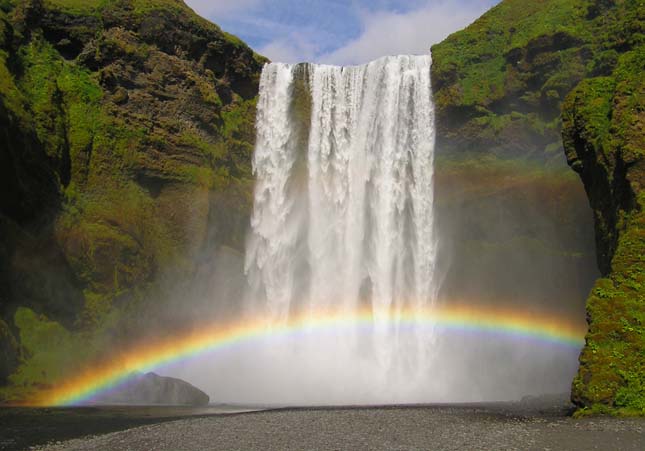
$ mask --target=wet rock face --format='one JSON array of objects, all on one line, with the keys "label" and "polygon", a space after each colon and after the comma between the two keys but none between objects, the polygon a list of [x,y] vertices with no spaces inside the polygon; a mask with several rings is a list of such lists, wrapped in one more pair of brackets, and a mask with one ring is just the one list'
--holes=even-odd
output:
[{"label": "wet rock face", "polygon": [[210,399],[208,395],[202,391],[188,383],[182,380],[174,378],[160,376],[154,373],[146,373],[148,374],[136,376],[122,387],[106,395],[93,400],[93,402],[100,404],[154,405],[179,405],[202,406],[208,405]]}]

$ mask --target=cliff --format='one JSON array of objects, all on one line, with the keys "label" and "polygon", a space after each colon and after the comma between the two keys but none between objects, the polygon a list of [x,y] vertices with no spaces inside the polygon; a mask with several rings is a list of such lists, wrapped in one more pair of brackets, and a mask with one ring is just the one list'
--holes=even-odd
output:
[{"label": "cliff", "polygon": [[483,154],[495,160],[531,161],[543,167],[558,168],[565,160],[580,175],[593,212],[598,266],[603,278],[597,281],[586,304],[589,330],[581,357],[579,373],[573,385],[572,400],[585,411],[645,414],[645,354],[643,258],[645,246],[642,211],[643,203],[644,102],[643,55],[645,9],[639,0],[543,0],[531,2],[505,0],[463,31],[455,34],[433,48],[434,63],[433,74],[438,112],[439,150],[462,159],[481,160]]},{"label": "cliff", "polygon": [[[217,247],[227,246],[224,266],[237,265],[251,206],[253,127],[259,76],[263,59],[234,37],[196,15],[180,0],[0,0],[0,287],[0,385],[9,384],[0,397],[15,401],[63,376],[101,350],[126,342],[158,324],[168,328],[186,309],[181,307],[191,282],[209,265]],[[449,243],[442,247],[442,261],[451,260],[442,295],[484,302],[542,305],[572,318],[579,313],[597,274],[593,245],[594,224],[598,267],[602,275],[586,303],[590,329],[573,389],[574,402],[593,411],[645,412],[645,338],[643,176],[644,83],[643,28],[645,10],[639,0],[504,0],[472,25],[433,48],[433,81],[437,110],[439,227]],[[584,186],[566,168],[567,161],[580,176]],[[149,314],[166,310],[173,313],[161,319]]]},{"label": "cliff", "polygon": [[573,385],[573,399],[578,405],[591,407],[593,411],[605,411],[608,406],[625,413],[645,414],[645,213],[645,72],[645,7],[639,9],[609,12],[609,14],[625,14],[627,21],[620,27],[633,32],[624,40],[612,34],[606,45],[618,53],[616,65],[608,75],[586,79],[567,97],[564,107],[564,142],[569,164],[581,177],[594,212],[599,266],[604,277],[597,281],[587,302],[589,329],[585,347],[580,358],[580,371]]},{"label": "cliff", "polygon": [[251,154],[253,150],[255,106],[261,68],[265,60],[237,39],[195,14],[180,0],[1,0],[0,9],[0,285],[0,384],[8,382],[25,393],[39,384],[49,383],[75,361],[89,356],[105,335],[124,337],[133,332],[121,324],[142,304],[160,302],[158,280],[169,271],[179,279],[189,279],[198,270],[196,262],[207,258],[220,245],[241,249],[251,204]]},{"label": "cliff", "polygon": [[450,262],[440,296],[446,298],[488,303],[498,307],[544,309],[574,324],[584,324],[584,304],[590,288],[599,274],[595,263],[593,217],[583,188],[575,174],[568,169],[562,143],[561,105],[568,92],[585,76],[585,69],[598,70],[594,51],[587,42],[590,37],[583,1],[559,0],[523,1],[507,0],[501,2],[467,28],[452,35],[432,48],[432,78],[436,109],[437,139],[437,178],[438,228],[442,240],[440,262]]}]

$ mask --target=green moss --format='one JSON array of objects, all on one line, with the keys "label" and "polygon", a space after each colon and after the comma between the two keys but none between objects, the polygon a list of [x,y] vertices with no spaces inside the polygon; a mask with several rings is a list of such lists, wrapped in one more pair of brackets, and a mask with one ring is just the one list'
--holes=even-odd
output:
[{"label": "green moss", "polygon": [[[44,3],[49,8],[61,10],[71,14],[83,15],[98,14],[104,9],[114,7],[114,0],[45,0]],[[136,14],[143,14],[153,10],[163,9],[182,12],[191,11],[182,0],[133,0],[128,2],[129,5]]]},{"label": "green moss", "polygon": [[[103,91],[88,71],[65,61],[51,45],[40,39],[36,39],[22,49],[20,56],[24,72],[19,81],[20,88],[28,100],[40,141],[44,143],[51,157],[61,160],[69,158],[73,172],[69,177],[79,183],[83,183],[87,169],[84,164],[95,143],[101,143],[99,130],[109,128],[111,125],[102,111],[100,104],[103,97]],[[110,141],[104,145],[113,146],[114,142]]]},{"label": "green moss", "polygon": [[59,240],[67,246],[71,262],[80,278],[95,292],[106,293],[113,292],[117,294],[125,288],[130,288],[148,279],[152,274],[154,265],[163,265],[178,251],[176,241],[169,230],[164,218],[158,216],[154,201],[138,186],[132,182],[115,186],[106,181],[102,189],[80,195],[74,193],[74,187],[68,191],[69,202],[58,222],[57,233]]},{"label": "green moss", "polygon": [[[247,45],[240,39],[232,34],[223,32],[218,26],[200,17],[182,0],[85,0],[44,0],[45,6],[50,9],[61,11],[67,14],[76,15],[101,17],[105,11],[112,11],[119,8],[127,9],[130,16],[142,20],[152,12],[165,12],[188,21],[197,27],[216,32],[227,42],[238,48],[248,49]],[[259,61],[264,61],[264,57],[254,54],[255,58]]]},{"label": "green moss", "polygon": [[14,7],[14,1],[12,0],[0,0],[0,12],[3,13],[7,13],[11,11]]},{"label": "green moss", "polygon": [[[16,312],[13,319],[14,325],[18,330],[23,353],[22,361],[17,371],[10,376],[10,385],[0,388],[0,398],[7,402],[20,402],[30,399],[43,388],[47,388],[79,371],[101,354],[106,354],[111,348],[110,344],[114,338],[110,334],[116,318],[123,314],[112,308],[109,314],[104,315],[100,324],[86,330],[73,332],[67,329],[60,324],[28,308],[21,307]],[[88,299],[88,303],[101,303],[91,295]]]},{"label": "green moss", "polygon": [[583,138],[596,149],[600,149],[610,130],[610,114],[612,107],[612,99],[615,86],[615,79],[611,77],[605,77],[586,80],[580,84],[568,99],[564,108],[565,112],[564,120],[567,127],[575,128],[577,135]]},{"label": "green moss", "polygon": [[595,212],[601,262],[606,276],[597,282],[587,303],[590,330],[580,360],[580,371],[573,385],[573,397],[579,405],[588,407],[580,414],[608,413],[624,415],[645,415],[645,201],[643,164],[645,141],[645,47],[641,46],[620,53],[611,74],[583,81],[567,98],[564,105],[564,145],[573,168],[579,171],[590,195],[591,204]]},{"label": "green moss", "polygon": [[536,37],[565,31],[574,36],[586,35],[586,31],[580,26],[584,14],[583,1],[560,0],[537,1],[528,3],[521,0],[506,0],[493,8],[469,27],[452,35],[446,40],[432,48],[434,63],[433,71],[441,75],[455,72],[459,74],[459,98],[455,100],[444,99],[454,104],[471,105],[485,105],[503,96],[507,88],[504,83],[507,62],[503,56],[513,49],[524,47]]},{"label": "green moss", "polygon": [[251,177],[251,168],[248,163],[251,159],[254,147],[255,139],[255,119],[257,99],[244,101],[231,105],[223,110],[221,114],[222,122],[222,137],[221,144],[226,151],[224,158],[216,158],[213,162],[214,167],[226,167],[232,176],[239,179],[246,179]]},{"label": "green moss", "polygon": [[19,331],[20,341],[26,356],[18,371],[10,377],[10,381],[13,386],[13,390],[6,391],[3,396],[9,400],[22,399],[40,387],[64,376],[70,368],[74,368],[79,356],[88,352],[81,346],[74,346],[72,335],[59,324],[26,308],[19,308],[15,314],[14,322]]}]

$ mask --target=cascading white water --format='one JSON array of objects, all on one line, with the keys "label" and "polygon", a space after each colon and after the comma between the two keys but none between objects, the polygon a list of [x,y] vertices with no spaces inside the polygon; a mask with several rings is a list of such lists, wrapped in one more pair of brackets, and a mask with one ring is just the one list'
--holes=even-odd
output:
[{"label": "cascading white water", "polygon": [[436,245],[433,220],[434,107],[432,101],[429,56],[399,56],[383,58],[361,67],[268,64],[262,74],[257,120],[257,142],[253,165],[257,180],[251,234],[247,245],[246,268],[250,287],[248,296],[250,310],[267,318],[268,327],[284,325],[293,314],[314,318],[331,311],[352,317],[357,311],[370,310],[374,321],[369,330],[346,331],[333,337],[301,339],[297,345],[287,343],[271,349],[276,360],[299,349],[297,365],[316,367],[317,373],[334,372],[337,367],[347,365],[359,366],[357,378],[365,396],[383,394],[397,377],[404,387],[425,371],[430,343],[428,331],[404,331],[400,320],[403,314],[432,304],[436,295],[435,267]]}]

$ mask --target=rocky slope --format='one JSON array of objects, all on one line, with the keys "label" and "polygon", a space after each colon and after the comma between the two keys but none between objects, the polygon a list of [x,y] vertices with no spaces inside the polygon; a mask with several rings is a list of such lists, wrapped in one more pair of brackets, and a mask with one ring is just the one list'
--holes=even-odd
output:
[{"label": "rocky slope", "polygon": [[[0,285],[0,384],[9,382],[22,393],[52,380],[80,357],[89,357],[108,335],[125,339],[137,326],[123,327],[123,318],[132,317],[137,305],[162,302],[158,282],[161,274],[187,280],[219,245],[241,249],[250,205],[252,178],[250,164],[254,135],[255,100],[263,60],[239,40],[198,16],[180,0],[0,0]],[[23,396],[15,390],[6,396]]]},{"label": "rocky slope", "polygon": [[544,0],[531,2],[505,0],[465,30],[454,35],[433,48],[434,61],[433,76],[437,99],[440,149],[467,159],[481,159],[481,153],[492,153],[495,159],[533,161],[543,166],[558,168],[564,151],[571,167],[580,174],[594,214],[598,263],[603,278],[597,282],[587,302],[587,311],[590,330],[580,360],[580,372],[573,385],[573,400],[580,406],[596,411],[616,411],[645,414],[645,282],[643,278],[645,238],[641,211],[645,200],[642,195],[645,110],[643,42],[645,34],[645,8],[639,0]]}]

